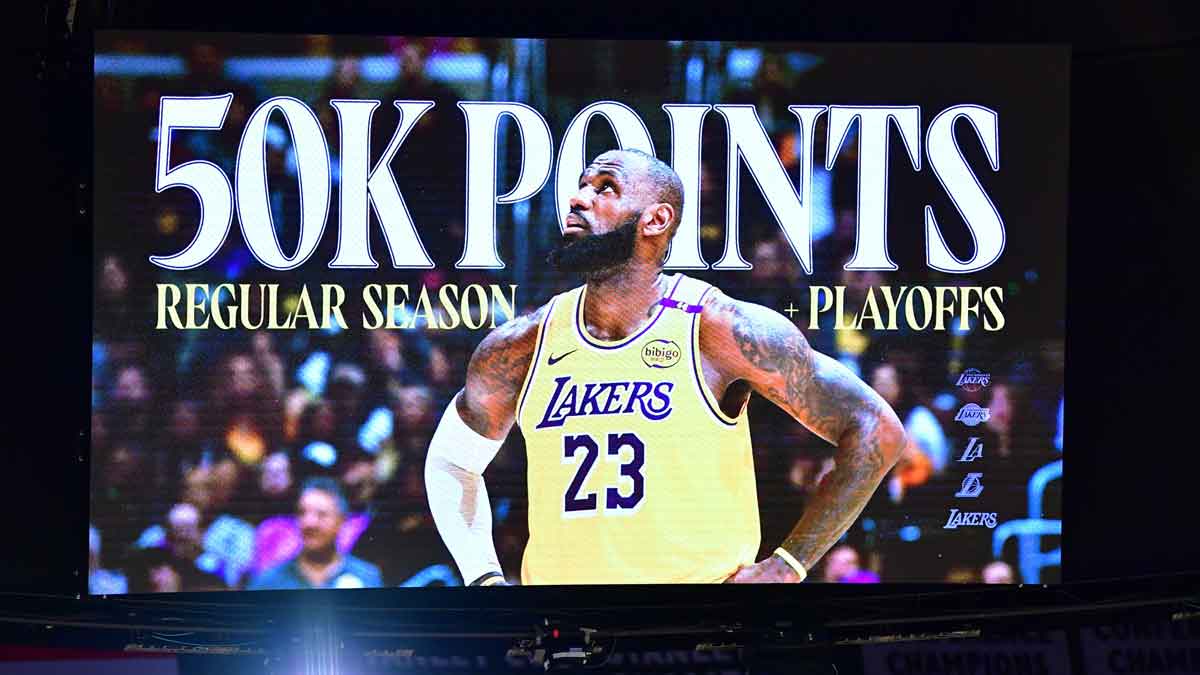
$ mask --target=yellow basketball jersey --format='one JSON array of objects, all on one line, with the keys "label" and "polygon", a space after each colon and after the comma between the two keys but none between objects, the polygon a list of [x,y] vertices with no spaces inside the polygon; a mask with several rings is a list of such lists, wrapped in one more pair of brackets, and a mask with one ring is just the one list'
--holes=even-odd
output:
[{"label": "yellow basketball jersey", "polygon": [[671,289],[647,323],[633,335],[618,341],[602,341],[588,334],[583,321],[585,286],[554,297],[539,329],[535,353],[518,401],[517,420],[525,439],[528,457],[529,541],[523,557],[522,580],[525,584],[713,583],[723,581],[741,565],[753,563],[761,538],[751,443],[745,409],[735,419],[723,414],[702,376],[698,337],[703,314],[699,305],[712,286],[677,273],[671,281]]}]

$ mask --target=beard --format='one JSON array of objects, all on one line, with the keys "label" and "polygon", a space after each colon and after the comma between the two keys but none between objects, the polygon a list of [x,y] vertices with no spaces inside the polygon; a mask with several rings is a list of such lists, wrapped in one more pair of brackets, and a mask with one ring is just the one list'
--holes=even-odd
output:
[{"label": "beard", "polygon": [[633,256],[639,214],[634,214],[615,229],[601,235],[587,235],[574,240],[566,240],[549,253],[547,260],[555,270],[581,273],[586,278],[604,277],[606,271],[612,271],[628,262]]}]

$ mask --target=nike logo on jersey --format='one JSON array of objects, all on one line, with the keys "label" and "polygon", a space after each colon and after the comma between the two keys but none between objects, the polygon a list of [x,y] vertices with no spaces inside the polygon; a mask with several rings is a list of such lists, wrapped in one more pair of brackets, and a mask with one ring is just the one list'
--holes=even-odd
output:
[{"label": "nike logo on jersey", "polygon": [[551,366],[558,362],[577,351],[579,349],[574,349],[569,351],[558,356],[550,355],[548,360],[547,365]]},{"label": "nike logo on jersey", "polygon": [[543,416],[536,429],[562,426],[569,417],[595,415],[620,415],[638,412],[648,419],[656,421],[666,418],[672,412],[670,396],[674,382],[624,381],[580,384],[571,382],[571,376],[555,377],[555,388]]}]

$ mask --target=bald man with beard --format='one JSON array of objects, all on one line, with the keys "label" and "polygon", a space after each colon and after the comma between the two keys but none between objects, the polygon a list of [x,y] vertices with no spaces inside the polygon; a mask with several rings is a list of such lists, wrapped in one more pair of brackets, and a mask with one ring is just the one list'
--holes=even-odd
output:
[{"label": "bald man with beard", "polygon": [[[741,583],[801,581],[852,524],[905,447],[904,429],[887,402],[837,361],[813,350],[795,324],[772,309],[729,297],[711,285],[685,275],[663,273],[663,264],[683,209],[683,184],[670,166],[638,150],[613,150],[600,155],[583,171],[562,228],[563,242],[548,258],[556,269],[581,275],[585,284],[554,297],[534,313],[499,326],[480,343],[470,360],[465,386],[448,406],[431,443],[426,465],[427,494],[437,527],[468,584],[505,584],[492,541],[490,507],[482,474],[515,424],[522,430],[528,455],[529,540],[521,563],[523,584]],[[747,407],[752,392],[764,396],[804,426],[837,447],[834,468],[821,483],[789,536],[765,560],[755,561],[761,537]]]}]

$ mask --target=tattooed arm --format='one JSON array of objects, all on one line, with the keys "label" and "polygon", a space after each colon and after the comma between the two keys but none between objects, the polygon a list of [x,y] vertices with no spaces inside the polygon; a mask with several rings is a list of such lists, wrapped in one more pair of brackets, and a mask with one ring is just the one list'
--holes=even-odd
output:
[{"label": "tattooed arm", "polygon": [[479,434],[495,440],[503,440],[514,423],[517,399],[532,360],[538,327],[548,307],[544,306],[535,312],[508,322],[496,328],[478,345],[469,362],[465,386],[457,400],[457,409],[464,422]]},{"label": "tattooed arm", "polygon": [[437,529],[458,567],[465,584],[486,585],[505,582],[492,537],[491,506],[482,474],[500,448],[514,421],[517,398],[531,361],[538,325],[544,310],[540,310],[532,315],[513,320],[496,329],[483,340],[471,358],[465,387],[446,410],[431,440],[425,466],[426,494]]},{"label": "tattooed arm", "polygon": [[[837,446],[834,469],[822,481],[797,525],[781,546],[809,571],[851,526],[890,469],[896,463],[906,442],[903,427],[891,407],[875,392],[836,360],[813,350],[798,328],[789,320],[766,307],[734,300],[719,293],[705,304],[700,339],[704,361],[715,371],[716,380],[728,386],[740,381],[778,405],[815,434]],[[776,556],[738,572],[730,581],[786,581],[800,578],[781,557]]]}]

